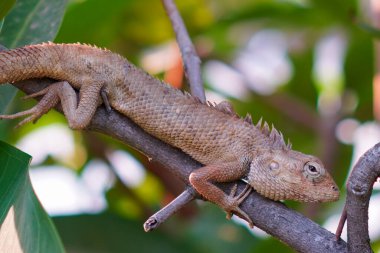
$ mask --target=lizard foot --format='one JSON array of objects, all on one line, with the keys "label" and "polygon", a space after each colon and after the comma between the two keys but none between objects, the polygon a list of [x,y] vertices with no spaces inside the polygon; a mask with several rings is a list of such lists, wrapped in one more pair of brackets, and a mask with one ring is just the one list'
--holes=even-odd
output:
[{"label": "lizard foot", "polygon": [[234,214],[242,218],[248,222],[251,229],[252,228],[254,227],[252,220],[250,218],[247,213],[240,209],[239,206],[251,192],[252,191],[252,187],[251,186],[247,184],[243,191],[235,197],[237,190],[237,184],[235,184],[231,190],[231,191],[228,197],[228,202],[230,203],[226,209],[227,214],[226,218],[230,220],[233,214]]},{"label": "lizard foot", "polygon": [[27,110],[13,114],[9,115],[0,115],[0,119],[13,119],[25,116],[29,116],[17,124],[15,128],[17,128],[29,122],[33,121],[34,124],[40,117],[46,113],[53,107],[58,103],[58,98],[54,92],[51,92],[50,86],[46,88],[38,92],[29,95],[24,97],[23,99],[27,99],[39,96],[44,95],[44,96],[39,102],[37,105]]}]

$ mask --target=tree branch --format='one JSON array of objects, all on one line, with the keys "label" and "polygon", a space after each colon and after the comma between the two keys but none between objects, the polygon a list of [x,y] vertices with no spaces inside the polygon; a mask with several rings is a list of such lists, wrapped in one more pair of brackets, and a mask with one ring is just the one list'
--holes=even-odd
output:
[{"label": "tree branch", "polygon": [[345,208],[347,213],[348,252],[373,252],[370,245],[370,241],[368,231],[368,208],[374,182],[376,181],[380,174],[380,142],[364,154],[359,160],[352,171],[347,184],[347,196]]},{"label": "tree branch", "polygon": [[[263,197],[254,191],[248,197],[241,207],[243,211],[248,214],[256,226],[284,242],[297,251],[310,253],[315,252],[347,252],[346,243],[341,240],[337,242],[334,235],[309,219],[280,203],[272,201]],[[173,174],[177,176],[189,186],[188,177],[193,170],[202,166],[200,164],[179,150],[155,138],[148,134],[126,117],[113,110],[108,113],[103,106],[99,107],[90,124],[88,130],[99,132],[113,137],[135,148],[149,157],[171,170]],[[28,94],[38,91],[47,86],[52,81],[46,80],[41,81],[31,80],[20,82],[14,85]],[[233,183],[220,185],[225,190],[229,190]],[[238,182],[240,192],[246,185],[242,182]]]},{"label": "tree branch", "polygon": [[[282,204],[263,197],[256,192],[252,192],[241,205],[241,209],[248,214],[256,226],[277,238],[299,252],[318,253],[347,252],[347,246],[345,242],[341,240],[337,241],[334,235],[309,219]],[[147,133],[128,118],[113,110],[109,112],[101,105],[96,112],[87,130],[95,131],[115,138],[133,147],[152,159],[158,162],[167,168],[189,186],[188,178],[192,170],[199,168],[202,165],[178,149],[171,146],[155,138]],[[29,80],[16,83],[13,85],[28,94],[34,93],[48,86],[54,81],[47,79]],[[220,185],[224,191],[228,191],[235,183],[229,183]],[[238,191],[242,191],[246,184],[240,181],[238,183]],[[0,51],[5,48],[0,46]]]},{"label": "tree branch", "polygon": [[185,72],[187,78],[190,86],[191,94],[195,97],[199,98],[201,102],[205,102],[206,100],[205,94],[201,77],[200,60],[193,45],[189,36],[187,30],[175,4],[172,0],[162,0],[162,3],[170,20],[176,35],[177,42],[180,48],[182,56]]}]

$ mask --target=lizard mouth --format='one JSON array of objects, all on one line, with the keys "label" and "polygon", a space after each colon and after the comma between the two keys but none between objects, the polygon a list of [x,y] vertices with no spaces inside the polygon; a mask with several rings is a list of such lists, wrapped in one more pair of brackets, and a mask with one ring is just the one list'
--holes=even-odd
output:
[{"label": "lizard mouth", "polygon": [[[316,203],[329,202],[333,202],[338,200],[340,196],[340,193],[338,187],[334,185],[328,188],[324,188],[317,190],[319,191],[314,191],[309,194],[305,194],[305,192],[302,193],[295,198],[293,198],[293,200],[300,202]],[[287,198],[291,200],[292,198]]]},{"label": "lizard mouth", "polygon": [[338,191],[333,194],[332,194],[326,198],[321,202],[333,202],[339,200],[340,195],[339,190]]},{"label": "lizard mouth", "polygon": [[325,192],[317,193],[312,196],[314,196],[314,200],[310,201],[305,201],[308,202],[333,202],[338,200],[340,196],[340,193],[338,187],[334,186],[332,186],[331,189],[331,191],[327,193]]}]

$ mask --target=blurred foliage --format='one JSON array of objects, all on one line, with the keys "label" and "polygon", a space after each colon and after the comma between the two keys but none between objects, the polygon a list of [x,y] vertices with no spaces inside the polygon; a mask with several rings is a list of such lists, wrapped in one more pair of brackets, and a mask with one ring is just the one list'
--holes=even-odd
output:
[{"label": "blurred foliage", "polygon": [[[342,96],[353,94],[358,104],[350,111],[340,116],[356,119],[360,122],[373,120],[372,82],[374,65],[373,38],[378,35],[378,31],[369,26],[357,25],[368,21],[357,0],[255,0],[189,0],[176,1],[189,31],[204,62],[214,59],[233,65],[234,60],[254,34],[265,29],[280,31],[292,42],[288,52],[293,69],[292,78],[276,92],[287,95],[321,119],[318,104],[321,90],[317,88],[313,75],[316,47],[319,41],[328,34],[338,32],[343,34],[347,44],[343,66]],[[195,215],[177,215],[155,232],[148,234],[141,232],[146,209],[150,212],[158,209],[162,198],[161,190],[165,187],[155,173],[148,172],[149,182],[128,191],[116,183],[107,193],[110,210],[106,213],[89,216],[62,217],[55,220],[68,252],[79,252],[142,252],[146,251],[171,252],[292,252],[289,248],[272,238],[263,238],[251,234],[248,229],[225,220],[222,211],[210,205],[206,205]],[[68,5],[63,21],[55,41],[65,43],[78,42],[92,44],[120,53],[136,64],[141,66],[143,55],[152,50],[173,41],[174,35],[169,21],[159,1],[147,0],[71,0]],[[247,112],[252,114],[255,122],[261,117],[273,124],[291,140],[296,150],[321,155],[326,147],[326,140],[321,137],[319,132],[291,119],[271,102],[272,97],[262,96],[251,92],[245,100],[231,99],[237,112],[243,116]],[[43,8],[49,1],[33,0],[26,9],[36,16],[16,13],[18,1],[12,12],[6,17],[0,38],[0,42],[10,47],[52,39],[54,32],[50,27],[51,22],[41,20],[60,15],[63,2],[56,8],[43,12],[46,16],[36,15],[38,8]],[[10,128],[15,123],[0,123],[0,138],[15,143],[33,130],[65,119],[58,113],[50,113],[34,125],[30,124],[16,131]],[[352,146],[338,143],[332,163],[334,177],[343,190],[352,154]],[[321,222],[331,215],[340,211],[342,202],[319,206],[313,214],[306,205],[295,203],[288,204]],[[41,24],[35,33],[36,40],[24,34],[12,34],[16,31],[31,31],[6,24],[14,16],[26,18],[29,24],[36,19]],[[82,133],[75,132],[75,145],[87,150],[84,155],[86,161],[78,167],[85,167],[87,162],[94,158],[108,159],[93,150],[99,146],[83,142]],[[123,149],[130,152],[146,165],[146,160],[129,148],[108,138],[98,136],[103,146],[109,149]],[[0,91],[0,111],[5,109],[6,98],[11,98],[9,91]],[[17,101],[13,105],[15,111],[29,108],[31,104]],[[153,185],[153,191],[143,191],[148,185]],[[45,163],[53,163],[55,158],[50,157]],[[137,203],[136,196],[143,203]],[[380,245],[375,239],[373,245]],[[150,196],[141,198],[141,194]],[[212,89],[210,83],[205,85]],[[12,39],[6,42],[5,37]]]},{"label": "blurred foliage", "polygon": [[[51,1],[39,0],[18,0],[4,20],[0,35],[0,44],[9,48],[13,48],[25,45],[38,43],[54,39],[61,23],[67,0],[55,0]],[[0,88],[0,113],[4,113],[8,108],[9,103],[14,99],[17,89],[9,85],[2,85]],[[5,138],[1,135],[7,131],[4,128],[4,124],[0,124],[0,138]],[[9,3],[13,1],[5,1]],[[3,10],[1,5],[0,10]]]},{"label": "blurred foliage", "polygon": [[193,220],[191,225],[186,222],[175,217],[169,221],[164,227],[151,233],[146,233],[143,231],[141,221],[123,219],[109,212],[97,215],[82,215],[67,217],[58,217],[54,218],[57,228],[61,235],[68,252],[77,252],[81,253],[90,252],[181,252],[217,252],[226,253],[238,249],[244,252],[261,252],[255,250],[260,248],[266,242],[261,242],[247,233],[245,228],[237,226],[230,222],[226,221],[224,215],[215,208],[203,208],[202,212],[197,218]]}]

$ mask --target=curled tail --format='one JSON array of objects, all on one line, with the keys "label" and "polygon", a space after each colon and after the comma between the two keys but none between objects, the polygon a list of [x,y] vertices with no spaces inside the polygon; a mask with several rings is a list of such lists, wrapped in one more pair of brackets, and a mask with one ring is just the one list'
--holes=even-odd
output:
[{"label": "curled tail", "polygon": [[55,77],[54,73],[57,69],[60,57],[60,52],[54,44],[50,43],[45,43],[43,44],[27,46],[11,50],[0,52],[0,83],[15,82],[32,78],[38,78],[48,76]]}]

